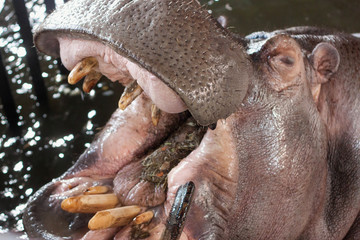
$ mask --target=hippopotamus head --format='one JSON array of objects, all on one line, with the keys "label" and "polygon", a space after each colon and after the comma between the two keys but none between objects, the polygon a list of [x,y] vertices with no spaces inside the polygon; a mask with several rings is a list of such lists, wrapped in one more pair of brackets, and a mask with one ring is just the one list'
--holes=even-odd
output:
[{"label": "hippopotamus head", "polygon": [[309,27],[300,27],[265,33],[255,33],[243,38],[229,32],[211,17],[196,0],[176,1],[165,0],[149,1],[107,1],[73,0],[50,15],[35,33],[35,44],[39,50],[54,56],[60,56],[65,66],[70,70],[69,83],[75,83],[86,75],[83,87],[86,92],[104,75],[109,79],[124,85],[126,89],[113,116],[91,145],[68,171],[39,190],[30,200],[24,216],[24,224],[29,236],[46,238],[123,239],[331,239],[356,238],[359,234],[357,217],[360,208],[359,133],[359,81],[355,77],[359,69],[351,64],[359,60],[358,51],[360,41],[353,36]]}]

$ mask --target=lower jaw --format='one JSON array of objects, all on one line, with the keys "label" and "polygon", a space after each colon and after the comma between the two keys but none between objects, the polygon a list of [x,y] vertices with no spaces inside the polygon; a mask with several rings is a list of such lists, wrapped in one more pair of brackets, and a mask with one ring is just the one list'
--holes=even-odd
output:
[{"label": "lower jaw", "polygon": [[[100,177],[97,172],[95,179],[89,171],[84,177],[84,170],[77,172],[71,170],[62,177],[43,187],[31,200],[24,217],[27,227],[30,236],[40,236],[46,239],[55,239],[58,237],[75,239],[82,238],[87,239],[98,238],[103,236],[118,238],[135,239],[147,236],[157,237],[165,228],[166,215],[164,212],[164,203],[166,199],[167,185],[167,175],[179,162],[193,151],[200,143],[206,131],[206,129],[197,125],[195,121],[190,117],[160,145],[156,146],[152,146],[142,158],[134,158],[133,160],[121,167],[114,178],[109,178],[105,175]],[[142,207],[141,212],[150,211],[154,212],[154,219],[149,223],[138,225],[130,224],[124,228],[117,227],[113,227],[101,230],[91,231],[87,228],[88,221],[94,214],[80,213],[70,213],[61,209],[61,202],[70,197],[82,195],[88,189],[93,186],[108,186],[108,193],[115,193],[119,201],[116,207],[121,206],[137,205]]]},{"label": "lower jaw", "polygon": [[[191,120],[182,114],[175,115],[162,113],[159,123],[155,128],[152,123],[150,109],[151,101],[142,94],[124,111],[118,111],[88,149],[80,158],[77,163],[62,176],[40,189],[30,200],[23,219],[26,230],[30,237],[46,239],[100,239],[102,234],[107,235],[106,239],[132,239],[137,234],[151,235],[148,239],[159,239],[166,228],[166,222],[179,187],[191,181],[196,185],[194,195],[181,239],[206,239],[209,234],[215,234],[227,238],[223,233],[227,226],[227,220],[232,213],[238,184],[237,180],[239,172],[236,150],[232,136],[231,117],[223,121],[219,121],[214,131],[196,126]],[[120,206],[139,205],[142,212],[149,210],[153,211],[154,216],[149,224],[144,224],[139,227],[131,223],[124,227],[92,231],[87,227],[89,220],[95,214],[81,213],[70,213],[61,209],[61,202],[69,197],[81,195],[91,186],[109,186],[109,192],[115,193]],[[141,136],[142,140],[134,143],[131,135]],[[109,151],[116,157],[110,159]],[[139,126],[137,119],[141,122]]]}]

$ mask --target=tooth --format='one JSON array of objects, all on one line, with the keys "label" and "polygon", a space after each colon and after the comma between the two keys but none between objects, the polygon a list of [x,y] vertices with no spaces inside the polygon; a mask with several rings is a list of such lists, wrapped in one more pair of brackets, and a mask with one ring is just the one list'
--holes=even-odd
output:
[{"label": "tooth", "polygon": [[91,71],[85,78],[83,84],[83,91],[87,93],[89,93],[97,83],[100,79],[102,76],[102,74],[98,72],[94,71]]},{"label": "tooth", "polygon": [[115,194],[97,194],[95,195],[84,195],[73,197],[68,198],[62,201],[61,206],[62,209],[68,212],[75,213],[95,213],[102,210],[113,208],[119,203],[118,199]]},{"label": "tooth", "polygon": [[70,73],[68,77],[68,83],[73,85],[80,81],[80,80],[91,72],[96,66],[97,68],[98,63],[95,57],[89,57],[88,58],[84,58],[82,61],[77,64],[76,65]]},{"label": "tooth", "polygon": [[149,222],[150,221],[151,221],[154,215],[153,211],[149,211],[145,212],[135,217],[134,221],[133,219],[134,224],[138,225]]},{"label": "tooth", "polygon": [[115,208],[97,212],[93,218],[91,218],[88,224],[88,228],[91,230],[96,230],[109,228],[116,227],[124,226],[130,223],[133,219],[136,216],[142,211],[141,207],[137,206],[127,206],[125,207]]},{"label": "tooth", "polygon": [[155,104],[152,104],[151,108],[151,112],[152,122],[154,126],[157,126],[160,119],[160,115],[161,111]]},{"label": "tooth", "polygon": [[89,187],[84,193],[84,195],[88,195],[101,194],[107,193],[109,191],[109,187],[105,186],[91,186],[93,187]]},{"label": "tooth", "polygon": [[143,91],[136,81],[134,81],[130,86],[125,88],[124,92],[121,97],[119,101],[118,105],[121,110],[125,110],[127,106],[128,106],[132,103],[131,102],[135,100],[137,96],[139,96],[142,92]]},{"label": "tooth", "polygon": [[162,235],[161,240],[175,240],[179,239],[183,229],[186,218],[191,202],[195,187],[194,183],[190,181],[183,185],[178,188],[176,195],[167,220],[166,221],[166,227]]}]

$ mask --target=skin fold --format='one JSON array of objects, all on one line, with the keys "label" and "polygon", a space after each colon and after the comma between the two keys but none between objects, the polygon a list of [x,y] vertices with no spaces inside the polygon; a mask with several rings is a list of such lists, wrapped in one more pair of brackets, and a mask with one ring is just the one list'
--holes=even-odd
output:
[{"label": "skin fold", "polygon": [[[90,239],[96,237],[119,239],[133,239],[132,226],[98,232],[86,230],[87,215],[66,213],[59,208],[60,200],[79,194],[89,186],[100,184],[116,189],[118,195],[134,191],[139,197],[131,198],[131,203],[150,208],[156,213],[154,219],[147,225],[148,239],[160,239],[178,188],[189,181],[194,182],[195,190],[181,239],[360,239],[360,93],[359,69],[360,55],[360,39],[353,35],[311,27],[297,27],[271,32],[257,32],[244,38],[230,33],[213,19],[195,0],[127,1],[73,0],[50,15],[35,33],[35,43],[39,50],[57,57],[63,47],[57,39],[64,38],[104,45],[110,56],[117,54],[156,77],[181,98],[192,116],[199,125],[206,126],[217,123],[208,128],[200,144],[168,172],[166,195],[158,194],[152,184],[140,182],[141,160],[163,143],[188,117],[188,113],[172,114],[163,112],[158,127],[151,126],[150,107],[153,99],[142,93],[125,111],[118,110],[90,147],[65,174],[42,188],[30,199],[24,215],[24,224],[29,236],[53,239],[64,237]],[[58,226],[45,220],[58,216]],[[129,69],[123,68],[118,76],[124,76]],[[153,195],[156,202],[142,197]],[[69,60],[75,62],[77,54]],[[73,52],[69,44],[67,52]]]}]

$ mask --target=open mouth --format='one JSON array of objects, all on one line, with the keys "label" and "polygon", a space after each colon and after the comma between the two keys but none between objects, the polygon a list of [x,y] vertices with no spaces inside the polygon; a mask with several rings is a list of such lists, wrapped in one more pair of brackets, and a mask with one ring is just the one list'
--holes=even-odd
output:
[{"label": "open mouth", "polygon": [[[25,215],[24,220],[28,233],[50,239],[58,237],[77,239],[106,239],[110,238],[119,239],[174,239],[180,237],[185,219],[186,211],[191,207],[190,217],[181,239],[193,239],[210,226],[202,218],[218,219],[225,224],[234,196],[235,188],[236,166],[235,147],[231,145],[231,137],[230,128],[225,120],[219,122],[215,131],[199,125],[186,110],[186,106],[179,96],[154,75],[99,42],[85,40],[64,38],[59,37],[60,52],[63,63],[71,72],[68,79],[72,85],[83,79],[83,90],[88,93],[104,75],[109,79],[123,84],[126,88],[119,102],[119,107],[97,138],[75,164],[64,175],[45,186],[34,196]],[[216,224],[216,231],[226,229]],[[189,202],[194,191],[194,202]],[[48,221],[55,215],[57,221]],[[214,234],[215,230],[210,228],[208,233]],[[184,191],[189,193],[180,195]]]},{"label": "open mouth", "polygon": [[247,93],[252,71],[252,66],[242,44],[236,40],[202,8],[198,1],[101,1],[75,0],[69,2],[49,16],[36,32],[34,39],[39,50],[62,59],[63,64],[71,71],[68,82],[76,83],[84,78],[83,87],[85,92],[90,91],[102,75],[125,86],[126,89],[119,102],[120,109],[116,110],[107,124],[90,146],[64,175],[43,187],[30,200],[24,216],[24,225],[29,236],[50,239],[64,238],[75,239],[180,239],[226,239],[235,228],[231,223],[237,215],[232,212],[239,186],[238,181],[239,173],[238,156],[234,131],[237,123],[234,115]]}]

